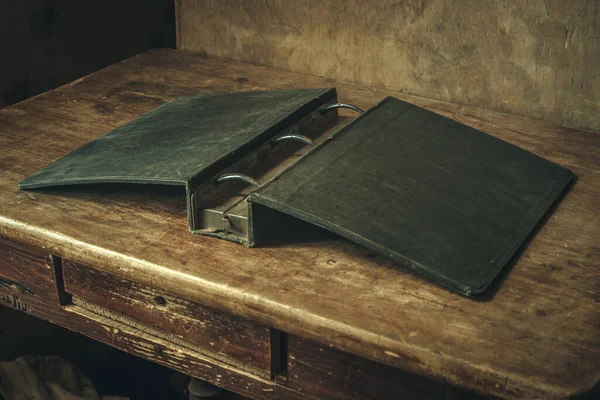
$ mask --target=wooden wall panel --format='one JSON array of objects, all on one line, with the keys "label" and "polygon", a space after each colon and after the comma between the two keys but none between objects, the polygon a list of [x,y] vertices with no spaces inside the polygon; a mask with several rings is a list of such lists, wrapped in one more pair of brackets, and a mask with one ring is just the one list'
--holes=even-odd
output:
[{"label": "wooden wall panel", "polygon": [[272,0],[254,1],[232,0],[177,0],[178,45],[180,49],[272,66],[288,70],[382,87],[420,96],[509,113],[583,129],[600,131],[600,2],[593,0],[481,0],[414,0],[398,1]]}]

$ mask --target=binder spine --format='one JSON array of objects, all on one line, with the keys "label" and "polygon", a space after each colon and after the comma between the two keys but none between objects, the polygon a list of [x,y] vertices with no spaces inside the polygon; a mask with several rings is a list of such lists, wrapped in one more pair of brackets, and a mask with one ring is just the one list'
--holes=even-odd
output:
[{"label": "binder spine", "polygon": [[[251,246],[249,235],[251,220],[246,199],[256,189],[274,179],[284,170],[300,160],[304,154],[318,146],[316,138],[326,136],[327,131],[334,127],[338,119],[337,109],[344,108],[360,113],[364,112],[360,108],[349,104],[333,102],[317,109],[264,144],[259,146],[256,150],[217,174],[211,179],[197,187],[191,195],[193,209],[190,228],[193,232],[225,239]],[[303,148],[298,146],[309,146],[308,150],[298,154]]]}]

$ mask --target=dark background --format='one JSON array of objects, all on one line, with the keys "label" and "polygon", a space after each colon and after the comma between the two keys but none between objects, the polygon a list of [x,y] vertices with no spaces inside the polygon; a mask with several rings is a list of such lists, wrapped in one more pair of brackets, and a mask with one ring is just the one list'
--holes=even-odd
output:
[{"label": "dark background", "polygon": [[63,0],[0,0],[0,109],[66,83],[150,48],[176,48],[174,0],[113,0],[91,1]]},{"label": "dark background", "polygon": [[[69,0],[0,0],[0,108],[16,103],[66,83],[150,48],[176,47],[174,0],[73,1]],[[23,355],[36,354],[61,356],[68,359],[93,380],[100,394],[118,394],[138,399],[179,399],[189,381],[188,377],[147,361],[129,355],[78,334],[7,308],[0,306],[0,361],[7,361]]]}]

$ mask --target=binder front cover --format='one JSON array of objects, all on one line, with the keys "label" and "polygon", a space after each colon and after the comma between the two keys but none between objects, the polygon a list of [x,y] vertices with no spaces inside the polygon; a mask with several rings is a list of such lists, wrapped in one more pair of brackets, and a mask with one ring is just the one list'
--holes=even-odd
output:
[{"label": "binder front cover", "polygon": [[264,143],[286,126],[305,116],[328,101],[336,98],[335,88],[323,89],[312,89],[257,91],[181,97],[166,103],[92,141],[23,180],[19,185],[22,190],[58,186],[97,183],[141,183],[187,186],[197,185],[251,151],[257,144]]},{"label": "binder front cover", "polygon": [[513,256],[574,176],[569,170],[485,133],[416,106],[389,97],[336,133],[333,138],[311,151],[303,160],[251,194],[250,201],[291,215],[328,229],[384,255],[450,288],[467,295],[482,293]]}]

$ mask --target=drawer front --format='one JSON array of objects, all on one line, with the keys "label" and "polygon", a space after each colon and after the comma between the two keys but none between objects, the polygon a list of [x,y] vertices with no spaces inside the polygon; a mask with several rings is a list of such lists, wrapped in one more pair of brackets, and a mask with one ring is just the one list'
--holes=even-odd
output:
[{"label": "drawer front", "polygon": [[119,278],[83,265],[63,260],[63,272],[66,292],[94,304],[163,332],[169,337],[173,337],[177,343],[187,344],[200,351],[214,358],[237,366],[250,372],[269,378],[271,371],[270,328],[170,295],[162,291]]},{"label": "drawer front", "polygon": [[8,294],[0,287],[0,299],[8,299],[11,304],[1,303],[18,309],[36,317],[46,320],[87,336],[134,355],[160,364],[188,375],[207,381],[224,388],[258,400],[267,400],[273,397],[274,391],[272,382],[225,363],[220,362],[184,347],[170,343],[153,334],[151,330],[133,327],[103,316],[103,312],[91,312],[77,305],[69,305],[61,306],[43,299],[36,295],[24,296]]},{"label": "drawer front", "polygon": [[[358,400],[375,399],[443,399],[448,398],[466,400],[484,400],[475,395],[423,377],[419,376],[323,345],[314,341],[291,335],[288,339],[288,380],[283,384],[299,398]],[[281,398],[295,398],[287,393]]]},{"label": "drawer front", "polygon": [[0,288],[4,294],[8,293],[19,298],[25,298],[33,295],[59,303],[59,298],[58,291],[53,263],[49,254],[41,250],[14,242],[4,238],[0,237]]}]

